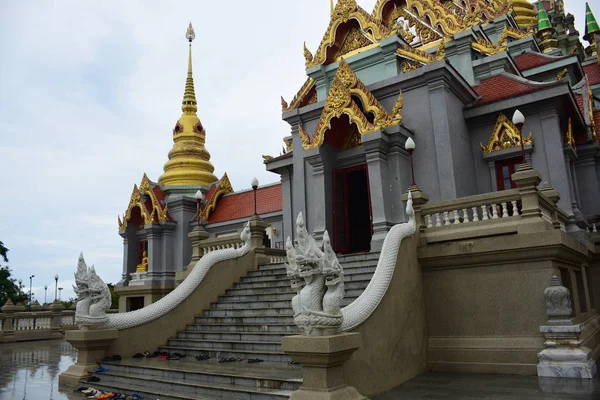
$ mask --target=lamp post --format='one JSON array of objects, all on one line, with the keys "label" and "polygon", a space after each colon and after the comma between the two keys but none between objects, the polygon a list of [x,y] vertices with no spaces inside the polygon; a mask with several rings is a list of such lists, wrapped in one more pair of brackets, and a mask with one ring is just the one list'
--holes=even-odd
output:
[{"label": "lamp post", "polygon": [[59,296],[58,299],[60,302],[61,298],[61,295],[63,288],[58,288],[59,292]]},{"label": "lamp post", "polygon": [[200,215],[201,205],[204,198],[204,195],[201,190],[198,190],[195,195],[195,197],[197,204],[197,213],[196,217],[198,226],[200,226]]},{"label": "lamp post", "polygon": [[46,284],[44,287],[45,292],[44,301],[44,306],[47,302],[47,291],[48,287]]},{"label": "lamp post", "polygon": [[57,283],[58,283],[59,275],[57,274],[56,273],[54,277],[55,281],[55,302],[58,298],[57,289],[58,288]]},{"label": "lamp post", "polygon": [[30,311],[32,299],[32,280],[35,276],[36,275],[32,275],[28,278],[30,279],[30,284],[29,301],[29,311]]},{"label": "lamp post", "polygon": [[411,167],[411,173],[412,179],[411,186],[416,186],[416,184],[414,174],[414,168],[413,159],[412,155],[416,147],[414,140],[410,137],[406,140],[405,144],[405,148],[409,154],[409,158]]},{"label": "lamp post", "polygon": [[524,126],[525,119],[524,115],[517,109],[514,113],[512,119],[512,123],[518,128],[519,132],[521,148],[522,161],[522,165],[526,163],[526,160],[524,148],[524,144],[522,130],[523,124]]},{"label": "lamp post", "polygon": [[19,297],[22,293],[22,281],[23,283],[22,279],[20,279],[17,281],[19,285]]},{"label": "lamp post", "polygon": [[259,183],[256,177],[255,176],[252,180],[251,184],[254,194],[254,215],[257,215],[257,205],[256,194]]}]

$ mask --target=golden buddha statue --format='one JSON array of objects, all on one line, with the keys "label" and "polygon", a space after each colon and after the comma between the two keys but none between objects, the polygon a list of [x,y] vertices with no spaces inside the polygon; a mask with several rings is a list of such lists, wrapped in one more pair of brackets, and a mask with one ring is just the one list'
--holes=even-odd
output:
[{"label": "golden buddha statue", "polygon": [[148,272],[148,257],[147,252],[145,249],[143,252],[142,259],[141,263],[137,265],[136,269],[136,273]]}]

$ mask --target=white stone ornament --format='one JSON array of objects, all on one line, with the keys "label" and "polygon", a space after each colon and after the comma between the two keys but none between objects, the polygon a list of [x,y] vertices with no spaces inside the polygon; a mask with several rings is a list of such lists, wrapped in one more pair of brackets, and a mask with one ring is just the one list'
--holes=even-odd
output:
[{"label": "white stone ornament", "polygon": [[[234,259],[241,257],[248,253],[250,249],[250,241],[251,235],[249,223],[247,223],[239,236],[245,244],[240,248],[235,249],[231,248],[212,251],[200,259],[186,279],[174,290],[158,301],[135,311],[130,312],[107,315],[104,320],[90,325],[95,329],[125,329],[134,327],[148,323],[165,315],[171,311],[185,300],[195,291],[211,268],[216,264],[222,261]],[[86,290],[87,286],[83,284],[79,290],[79,281],[77,290],[81,291]],[[82,311],[87,308],[86,304],[81,306]],[[80,303],[78,303],[76,308],[80,309]],[[81,271],[78,266],[78,273]]]},{"label": "white stone ornament", "polygon": [[77,271],[74,275],[76,284],[73,288],[78,297],[75,316],[75,324],[82,326],[88,326],[105,324],[108,319],[106,312],[111,306],[111,295],[107,285],[103,281],[95,272],[94,265],[88,268],[82,253],[79,257]]}]

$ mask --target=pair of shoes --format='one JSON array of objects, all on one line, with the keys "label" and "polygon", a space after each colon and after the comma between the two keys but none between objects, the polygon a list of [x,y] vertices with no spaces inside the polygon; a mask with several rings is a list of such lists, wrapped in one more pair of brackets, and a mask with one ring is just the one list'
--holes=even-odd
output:
[{"label": "pair of shoes", "polygon": [[265,362],[263,361],[265,360],[256,358],[254,359],[248,359],[247,362],[250,363],[256,363]]},{"label": "pair of shoes", "polygon": [[211,358],[208,354],[204,353],[201,353],[201,354],[195,357],[198,361],[202,361],[207,360]]},{"label": "pair of shoes", "polygon": [[181,358],[185,358],[186,356],[187,355],[180,353],[176,352],[171,354],[173,356],[175,356]]},{"label": "pair of shoes", "polygon": [[298,362],[294,361],[289,361],[288,364],[295,366],[300,366],[302,365]]},{"label": "pair of shoes", "polygon": [[133,355],[132,358],[144,358],[144,355],[141,353],[137,353]]},{"label": "pair of shoes", "polygon": [[74,392],[79,393],[85,391],[83,390],[88,390],[89,388],[81,386],[81,387],[78,388],[73,390]]},{"label": "pair of shoes", "polygon": [[101,373],[108,372],[109,370],[109,369],[105,367],[101,367],[99,368],[98,368],[93,372],[97,373]]},{"label": "pair of shoes", "polygon": [[96,376],[92,376],[88,378],[87,382],[99,382],[101,379],[98,377]]},{"label": "pair of shoes", "polygon": [[119,361],[123,358],[119,355],[111,355],[113,356],[108,356],[104,357],[102,361],[106,362],[107,361]]},{"label": "pair of shoes", "polygon": [[143,395],[136,393],[135,393],[130,396],[134,399],[143,399],[144,397]]},{"label": "pair of shoes", "polygon": [[218,360],[219,363],[234,362],[238,361],[242,361],[244,360],[240,358],[236,358],[232,357],[226,358],[225,357]]},{"label": "pair of shoes", "polygon": [[181,358],[177,356],[176,356],[173,354],[167,357],[169,358],[166,359],[171,360],[178,360]]},{"label": "pair of shoes", "polygon": [[114,397],[114,394],[110,392],[102,394],[96,398],[99,400],[104,400],[109,399]]},{"label": "pair of shoes", "polygon": [[168,355],[161,355],[157,357],[158,359],[162,360],[166,360],[168,359]]},{"label": "pair of shoes", "polygon": [[147,358],[152,357],[152,354],[150,352],[146,351],[143,353],[142,354],[143,356]]},{"label": "pair of shoes", "polygon": [[93,388],[92,389],[91,387],[81,391],[81,393],[86,395],[97,392],[97,390]]}]

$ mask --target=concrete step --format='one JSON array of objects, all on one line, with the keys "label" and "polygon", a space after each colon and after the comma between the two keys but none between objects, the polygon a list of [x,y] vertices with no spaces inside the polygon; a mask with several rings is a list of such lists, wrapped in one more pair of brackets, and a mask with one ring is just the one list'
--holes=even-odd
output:
[{"label": "concrete step", "polygon": [[[280,281],[256,282],[242,282],[235,284],[234,289],[281,289],[285,291],[291,290],[289,281],[285,281]],[[372,274],[369,276],[365,276],[360,278],[355,278],[349,281],[345,281],[345,290],[351,289],[366,288],[372,276]]]},{"label": "concrete step", "polygon": [[289,315],[290,316],[272,316],[264,317],[266,316],[243,317],[195,317],[195,323],[199,325],[212,324],[234,324],[238,325],[255,324],[267,325],[276,324],[283,324],[294,325],[293,316]]},{"label": "concrete step", "polygon": [[255,332],[225,331],[188,330],[178,332],[176,338],[179,339],[207,340],[224,341],[258,342],[281,342],[282,337],[295,334],[298,332]]},{"label": "concrete step", "polygon": [[[246,275],[249,277],[263,276],[274,275],[287,275],[287,270],[285,267],[275,268],[265,268],[268,266],[260,266],[257,271],[251,271]],[[376,267],[378,259],[373,260],[364,260],[350,261],[343,264],[342,265],[345,273],[350,273],[356,269],[364,267]]]},{"label": "concrete step", "polygon": [[[348,270],[344,270],[344,275],[345,281],[360,280],[370,280],[376,268],[375,264],[370,266],[364,266],[358,267]],[[287,274],[270,274],[262,275],[258,274],[258,275],[249,276],[241,278],[240,283],[251,282],[286,281],[289,283],[289,279]]]},{"label": "concrete step", "polygon": [[257,301],[261,302],[266,301],[290,301],[296,293],[294,290],[294,292],[284,293],[274,293],[251,295],[227,295],[219,297],[219,303],[238,302],[244,302]]},{"label": "concrete step", "polygon": [[277,294],[294,295],[297,293],[291,289],[289,284],[286,286],[273,287],[259,288],[252,288],[252,285],[248,285],[251,287],[243,288],[238,288],[236,287],[226,290],[226,295],[250,295]]},{"label": "concrete step", "polygon": [[206,348],[187,346],[175,346],[167,345],[165,346],[161,346],[158,351],[163,351],[171,353],[178,352],[193,358],[201,354],[208,354],[213,359],[218,360],[221,358],[227,358],[231,357],[240,358],[244,361],[239,363],[247,363],[247,360],[251,358],[257,358],[262,359],[267,362],[280,362],[287,363],[292,359],[283,352],[271,351],[257,351],[247,350],[225,349],[220,349]]},{"label": "concrete step", "polygon": [[95,386],[140,388],[150,393],[162,394],[174,398],[199,398],[253,399],[262,400],[285,399],[301,385],[300,371],[284,364],[270,364],[264,365],[237,363],[218,364],[215,360],[211,360],[199,362],[194,361],[162,361],[154,359],[141,359],[140,362],[129,362],[124,359],[124,364],[102,363],[110,370],[106,373],[94,374],[102,380]]},{"label": "concrete step", "polygon": [[187,324],[186,331],[224,332],[251,333],[284,333],[297,334],[300,330],[296,327],[293,322],[291,324],[285,323],[276,323],[266,324],[248,323],[243,325],[239,325],[234,323],[213,323],[191,324]]},{"label": "concrete step", "polygon": [[173,339],[169,339],[168,346],[212,349],[216,351],[227,350],[236,350],[262,352],[282,352],[281,347],[281,340],[270,342],[246,341],[231,341],[213,340],[191,339],[181,339],[175,338]]},{"label": "concrete step", "polygon": [[270,308],[235,309],[212,309],[204,310],[201,316],[212,317],[266,317],[293,316],[293,311],[290,304],[290,307]]},{"label": "concrete step", "polygon": [[[263,301],[259,300],[233,301],[222,301],[215,303],[211,303],[211,309],[230,310],[244,310],[251,309],[274,308],[291,308],[291,296],[290,299],[283,300]],[[357,296],[347,297],[343,298],[342,306],[345,306],[354,301]],[[235,299],[243,296],[234,296]]]}]

